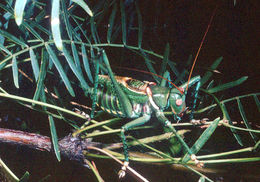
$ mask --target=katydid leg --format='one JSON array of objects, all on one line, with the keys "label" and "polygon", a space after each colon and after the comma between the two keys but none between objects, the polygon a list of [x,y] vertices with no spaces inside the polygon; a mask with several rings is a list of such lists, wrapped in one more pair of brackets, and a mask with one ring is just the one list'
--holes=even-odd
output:
[{"label": "katydid leg", "polygon": [[162,111],[158,110],[156,112],[156,116],[157,118],[162,124],[173,132],[179,141],[188,153],[190,155],[191,159],[197,163],[199,163],[199,162],[196,158],[196,157],[193,153],[189,147],[183,139],[177,132],[175,128],[171,125],[171,123],[164,115]]},{"label": "katydid leg", "polygon": [[128,146],[126,141],[125,132],[134,127],[142,125],[149,121],[151,117],[152,116],[148,114],[144,114],[144,115],[128,123],[123,126],[122,125],[121,134],[121,138],[123,145],[124,154],[125,160],[124,164],[119,172],[119,176],[120,178],[124,177],[126,168],[127,164],[128,166],[129,161]]}]

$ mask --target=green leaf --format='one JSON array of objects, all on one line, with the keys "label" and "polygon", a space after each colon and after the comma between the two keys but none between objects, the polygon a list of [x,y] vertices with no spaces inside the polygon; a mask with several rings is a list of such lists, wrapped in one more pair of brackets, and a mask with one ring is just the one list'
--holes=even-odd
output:
[{"label": "green leaf", "polygon": [[39,96],[42,96],[42,93],[44,93],[44,82],[46,75],[47,69],[47,65],[46,52],[43,48],[42,50],[41,59],[41,65],[39,73],[39,77],[37,83],[36,89],[34,95],[33,100],[37,100],[40,98],[38,97],[43,98]]},{"label": "green leaf", "polygon": [[117,3],[115,2],[113,6],[113,9],[109,19],[109,21],[107,35],[107,42],[110,43],[112,32],[114,23],[115,17],[117,10]]},{"label": "green leaf", "polygon": [[19,182],[25,182],[29,181],[29,177],[30,175],[28,171],[26,171],[24,175],[19,179]]},{"label": "green leaf", "polygon": [[153,77],[156,81],[158,83],[160,82],[157,80],[159,80],[157,76],[156,77],[157,74],[155,70],[152,65],[150,60],[142,49],[140,49],[140,53],[141,52],[144,59],[147,67],[150,72],[151,72]]},{"label": "green leaf", "polygon": [[205,177],[203,176],[201,176],[198,182],[205,182]]},{"label": "green leaf", "polygon": [[71,0],[83,8],[86,12],[87,14],[88,12],[89,16],[91,16],[92,18],[93,14],[88,5],[82,0]]},{"label": "green leaf", "polygon": [[247,80],[247,78],[249,77],[245,76],[237,80],[223,84],[216,87],[212,88],[208,90],[209,93],[213,93],[225,90],[236,86],[242,83],[246,80]]},{"label": "green leaf", "polygon": [[260,112],[260,103],[257,96],[255,95],[253,96],[258,109],[258,112]]},{"label": "green leaf", "polygon": [[96,35],[96,31],[94,17],[91,17],[90,20],[91,30],[91,34],[95,43],[97,44],[98,43],[97,40]]},{"label": "green leaf", "polygon": [[167,43],[165,49],[163,60],[161,67],[160,74],[162,77],[163,75],[166,70],[166,65],[167,67],[169,57],[170,49],[169,43]]},{"label": "green leaf", "polygon": [[3,46],[5,45],[0,44],[0,49],[10,55],[12,55],[12,54],[8,49]]},{"label": "green leaf", "polygon": [[42,41],[44,41],[41,37],[28,23],[25,22],[24,21],[22,25],[27,29],[38,39]]},{"label": "green leaf", "polygon": [[71,85],[67,76],[66,75],[66,74],[63,69],[57,57],[51,47],[47,44],[45,44],[46,49],[49,54],[51,59],[58,71],[67,89],[71,95],[72,96],[73,96],[74,98],[75,94]]},{"label": "green leaf", "polygon": [[[175,76],[177,76],[177,79],[175,80],[174,81],[175,84],[179,84],[179,82],[182,83],[187,82],[185,81],[184,80],[185,75],[186,77],[187,71],[185,68],[181,71],[181,73]],[[190,67],[191,63],[193,59],[192,55],[189,55],[188,59],[185,65],[186,68]]]},{"label": "green leaf", "polygon": [[29,51],[31,62],[32,67],[34,75],[36,82],[38,80],[39,72],[39,67],[37,59],[34,52],[32,48],[30,48]]},{"label": "green leaf", "polygon": [[219,57],[219,58],[215,60],[213,64],[211,65],[210,70],[211,71],[207,71],[204,75],[201,80],[201,86],[206,83],[213,74],[212,71],[216,70],[216,69],[223,59],[223,57]]},{"label": "green leaf", "polygon": [[[228,122],[228,123],[233,126],[233,124],[227,110],[224,103],[223,105],[222,103],[222,109],[224,113],[223,112],[224,116],[224,119],[229,121]],[[242,140],[241,139],[239,135],[235,129],[234,128],[230,128],[230,129],[237,141],[239,145],[243,146]]]},{"label": "green leaf", "polygon": [[122,40],[124,45],[126,45],[126,17],[125,13],[124,2],[121,0],[120,0],[120,4],[121,16],[122,30]]},{"label": "green leaf", "polygon": [[[239,98],[237,98],[237,102],[240,114],[245,124],[248,129],[252,129],[246,117],[245,112]],[[255,133],[249,132],[251,136],[255,143],[258,141],[258,137],[254,134]]]},{"label": "green leaf", "polygon": [[71,42],[71,46],[73,57],[74,58],[77,70],[82,74],[81,65],[80,66],[80,61],[77,49],[74,42]]},{"label": "green leaf", "polygon": [[0,34],[8,39],[9,39],[15,43],[16,43],[24,47],[28,47],[27,44],[26,44],[21,40],[17,38],[11,34],[1,29],[0,30]]},{"label": "green leaf", "polygon": [[177,65],[173,62],[169,60],[168,59],[168,64],[173,73],[178,77],[180,74],[176,67],[174,66]]},{"label": "green leaf", "polygon": [[[194,153],[192,154],[196,154],[199,150],[200,152],[200,150],[208,140],[213,133],[217,127],[220,120],[220,118],[216,118],[208,128],[201,134],[199,138],[192,147],[191,150]],[[187,152],[184,157],[182,161],[185,163],[189,161],[190,160],[190,156]]]},{"label": "green leaf", "polygon": [[89,89],[89,87],[85,80],[81,74],[76,67],[76,65],[75,65],[73,60],[68,51],[64,46],[63,48],[63,52],[68,64],[69,64],[70,67],[73,72],[80,82],[84,90],[85,88],[85,91],[88,87]]},{"label": "green leaf", "polygon": [[141,48],[142,42],[142,36],[143,32],[142,23],[142,17],[138,3],[140,1],[135,1],[137,15],[138,17],[138,47]]},{"label": "green leaf", "polygon": [[49,122],[52,139],[53,148],[58,161],[60,162],[61,160],[60,152],[59,147],[57,134],[55,124],[52,116],[50,115],[48,115]]},{"label": "green leaf", "polygon": [[91,82],[92,83],[93,83],[93,79],[90,68],[89,63],[87,56],[86,50],[84,45],[82,43],[81,47],[82,53],[82,57],[85,71],[88,77],[88,78]]},{"label": "green leaf", "polygon": [[31,23],[30,24],[38,29],[46,34],[46,35],[51,36],[51,35],[50,31],[39,24],[34,21],[27,20],[27,22]]},{"label": "green leaf", "polygon": [[72,28],[70,22],[69,23],[68,13],[66,5],[66,1],[61,1],[62,7],[63,14],[62,12],[64,23],[65,21],[65,26],[70,40],[72,40],[72,30],[71,30]]},{"label": "green leaf", "polygon": [[17,61],[15,56],[13,56],[12,61],[12,65],[13,79],[14,83],[16,88],[20,88],[19,87],[18,72]]},{"label": "green leaf", "polygon": [[60,20],[59,16],[60,10],[60,5],[59,1],[61,0],[53,0],[52,2],[51,19],[51,28],[54,41],[55,44],[59,51],[60,49],[60,52],[63,48],[61,36],[60,27]]},{"label": "green leaf", "polygon": [[22,23],[23,19],[23,15],[25,6],[26,6],[27,0],[16,0],[14,8],[14,14],[15,20],[18,26]]}]

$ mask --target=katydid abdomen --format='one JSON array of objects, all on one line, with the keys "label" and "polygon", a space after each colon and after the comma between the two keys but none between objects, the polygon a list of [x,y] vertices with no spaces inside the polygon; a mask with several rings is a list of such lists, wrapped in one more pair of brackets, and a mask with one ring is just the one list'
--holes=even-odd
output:
[{"label": "katydid abdomen", "polygon": [[96,105],[106,112],[115,116],[118,117],[136,118],[139,117],[144,113],[149,114],[151,113],[150,108],[148,101],[148,97],[147,96],[143,90],[148,86],[150,82],[144,82],[130,78],[131,77],[125,77],[117,76],[115,77],[119,84],[121,88],[126,94],[128,98],[131,102],[132,107],[132,111],[130,116],[125,113],[120,103],[119,99],[116,95],[115,87],[113,85],[109,77],[105,75],[99,75],[98,80],[98,87],[96,93],[94,93],[94,88],[89,88],[89,92],[91,96],[92,97],[96,96]]}]

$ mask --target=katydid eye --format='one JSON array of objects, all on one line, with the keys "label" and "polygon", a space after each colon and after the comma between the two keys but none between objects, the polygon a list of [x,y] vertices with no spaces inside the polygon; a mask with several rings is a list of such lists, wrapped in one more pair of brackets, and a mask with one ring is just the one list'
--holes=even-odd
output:
[{"label": "katydid eye", "polygon": [[182,104],[182,99],[177,99],[176,101],[176,105],[179,106],[183,105]]}]

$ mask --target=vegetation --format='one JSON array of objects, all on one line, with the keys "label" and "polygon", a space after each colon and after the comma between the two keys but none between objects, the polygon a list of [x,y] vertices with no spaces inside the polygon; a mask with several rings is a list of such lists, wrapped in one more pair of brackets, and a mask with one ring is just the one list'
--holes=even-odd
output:
[{"label": "vegetation", "polygon": [[[206,52],[211,50],[210,45],[219,46],[222,42],[215,42],[208,38],[209,34],[218,28],[226,28],[213,22],[221,20],[219,13],[222,7],[241,8],[239,2],[233,1],[218,4],[197,2],[193,4],[181,2],[162,3],[158,1],[127,1],[105,0],[86,2],[82,0],[61,1],[57,0],[48,1],[38,0],[3,0],[0,4],[0,80],[0,88],[1,128],[10,128],[50,136],[56,160],[44,156],[47,154],[35,154],[44,160],[38,163],[37,169],[41,170],[41,175],[37,176],[37,171],[26,172],[23,168],[12,170],[21,163],[16,157],[12,162],[11,155],[24,155],[23,152],[17,152],[15,147],[1,144],[0,178],[10,181],[65,181],[67,174],[63,171],[65,178],[54,176],[55,166],[44,164],[48,160],[65,162],[68,173],[73,172],[74,164],[61,158],[62,150],[58,139],[69,136],[79,137],[83,140],[92,139],[89,147],[83,148],[84,159],[80,160],[81,166],[76,166],[79,171],[68,181],[94,181],[114,181],[118,178],[117,173],[121,166],[116,164],[115,159],[124,160],[119,134],[122,125],[131,120],[124,118],[116,118],[100,110],[93,105],[91,98],[87,98],[87,89],[94,86],[97,81],[97,74],[107,74],[106,66],[102,62],[101,51],[105,51],[114,72],[119,75],[161,83],[161,78],[153,75],[163,76],[165,72],[170,71],[168,78],[178,85],[187,82],[192,63],[197,60],[193,75],[200,74],[202,79],[197,106],[194,115],[196,119],[210,118],[202,123],[190,123],[188,114],[178,123],[172,122],[200,161],[204,164],[204,168],[196,167],[178,142],[173,145],[169,138],[175,139],[171,132],[164,134],[162,127],[154,119],[145,126],[135,128],[129,132],[128,141],[130,148],[130,166],[141,174],[141,181],[143,176],[152,181],[185,181],[183,175],[174,174],[174,169],[188,171],[190,181],[213,181],[226,174],[227,179],[237,179],[238,176],[229,176],[222,170],[238,163],[235,167],[245,172],[242,163],[251,164],[254,171],[259,163],[259,126],[257,122],[260,109],[259,98],[260,93],[253,87],[245,87],[248,77],[230,73],[230,65],[224,64],[223,68],[217,68],[227,58],[217,51],[206,56]],[[161,168],[166,174],[152,176],[153,167],[158,164],[155,169]],[[188,107],[192,104],[194,99],[191,86],[187,102]],[[206,11],[195,14],[196,6]],[[165,110],[165,114],[173,121],[172,113]],[[29,154],[25,164],[33,165]],[[133,176],[127,175],[124,181],[133,181]],[[172,148],[180,153],[172,156]],[[94,175],[89,176],[91,171],[82,165],[89,166]],[[190,21],[191,26],[186,22],[179,22],[180,19]],[[42,165],[49,168],[53,169],[43,170]],[[191,39],[189,44],[182,39]],[[11,160],[9,166],[3,162]],[[194,14],[185,17],[186,12]],[[150,72],[146,75],[141,71]],[[108,160],[111,156],[115,160]],[[10,156],[5,152],[10,151]],[[112,170],[107,168],[113,166]]]}]

